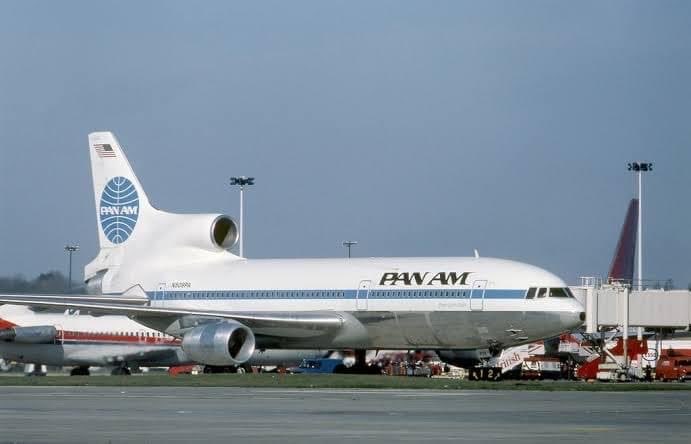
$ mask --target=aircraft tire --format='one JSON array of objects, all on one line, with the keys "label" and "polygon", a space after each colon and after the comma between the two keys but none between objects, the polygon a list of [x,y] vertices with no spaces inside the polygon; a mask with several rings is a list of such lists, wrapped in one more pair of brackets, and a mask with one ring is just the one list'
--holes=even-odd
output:
[{"label": "aircraft tire", "polygon": [[90,376],[89,367],[87,366],[77,366],[79,367],[74,367],[70,372],[70,376]]}]

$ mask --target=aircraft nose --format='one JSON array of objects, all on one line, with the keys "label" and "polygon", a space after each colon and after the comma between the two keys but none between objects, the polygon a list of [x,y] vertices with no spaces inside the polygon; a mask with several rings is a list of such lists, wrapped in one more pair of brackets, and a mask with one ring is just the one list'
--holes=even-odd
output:
[{"label": "aircraft nose", "polygon": [[584,323],[586,319],[586,314],[584,308],[580,302],[573,300],[573,307],[567,312],[563,313],[562,320],[565,329],[570,330],[580,327]]},{"label": "aircraft nose", "polygon": [[585,312],[581,311],[571,311],[567,312],[562,312],[561,319],[564,330],[571,330],[575,329],[579,327],[584,323],[585,319]]}]

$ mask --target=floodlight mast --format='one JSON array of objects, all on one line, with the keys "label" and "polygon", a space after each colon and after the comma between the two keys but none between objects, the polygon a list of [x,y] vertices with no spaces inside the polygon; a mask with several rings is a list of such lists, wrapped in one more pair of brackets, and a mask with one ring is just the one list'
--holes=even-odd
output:
[{"label": "floodlight mast", "polygon": [[[637,173],[638,216],[637,231],[637,248],[637,275],[636,279],[637,283],[636,287],[638,291],[643,291],[643,254],[642,221],[643,217],[642,210],[642,176],[643,172],[653,171],[653,163],[649,162],[633,162],[627,164],[627,169]],[[643,327],[637,327],[637,339],[642,341],[643,333]],[[633,283],[632,284],[632,288],[634,288]],[[628,309],[627,311],[627,318],[628,316]],[[626,333],[628,336],[628,331]]]},{"label": "floodlight mast", "polygon": [[254,177],[241,176],[237,177],[230,177],[230,186],[240,186],[240,218],[239,255],[244,258],[244,190],[245,186],[249,186],[254,185]]},{"label": "floodlight mast", "polygon": [[79,246],[75,244],[76,245],[71,245],[69,244],[64,247],[64,249],[68,254],[69,259],[68,274],[68,291],[71,290],[72,286],[72,254],[77,251],[79,250]]},{"label": "floodlight mast", "polygon": [[342,245],[347,248],[347,257],[350,258],[351,258],[351,247],[355,245],[359,242],[355,241],[344,241],[343,240]]},{"label": "floodlight mast", "polygon": [[643,256],[642,221],[643,217],[642,210],[642,176],[643,172],[653,171],[653,163],[647,162],[633,162],[628,164],[628,170],[637,173],[638,214],[637,235],[637,274],[636,279],[637,283],[636,287],[639,291],[643,290],[643,285],[642,281],[643,277]]}]

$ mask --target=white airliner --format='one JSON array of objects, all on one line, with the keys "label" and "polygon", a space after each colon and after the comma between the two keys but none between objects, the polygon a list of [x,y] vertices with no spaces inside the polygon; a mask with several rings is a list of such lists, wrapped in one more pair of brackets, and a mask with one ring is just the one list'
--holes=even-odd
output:
[{"label": "white airliner", "polygon": [[[71,375],[88,375],[90,366],[112,367],[112,375],[130,374],[130,368],[143,366],[156,367],[182,366],[195,363],[182,351],[180,339],[146,327],[122,315],[91,316],[69,309],[59,312],[41,310],[37,312],[25,306],[7,304],[0,306],[0,358],[27,364],[42,364],[56,366],[74,366]],[[244,365],[232,370],[247,371],[249,366],[297,366],[302,360],[325,357],[330,352],[323,350],[257,350]],[[205,366],[204,372],[228,371],[226,367]]]},{"label": "white airliner", "polygon": [[0,295],[0,303],[79,309],[96,313],[124,314],[153,329],[181,339],[184,352],[194,361],[211,365],[238,365],[248,360],[256,348],[321,349],[475,349],[527,343],[578,327],[584,320],[583,308],[560,278],[540,268],[514,261],[484,258],[263,259],[246,259],[230,253],[239,233],[233,219],[221,214],[173,214],[153,208],[115,137],[109,131],[89,134],[89,143],[101,252],[85,269],[85,281],[93,296],[76,296]]}]

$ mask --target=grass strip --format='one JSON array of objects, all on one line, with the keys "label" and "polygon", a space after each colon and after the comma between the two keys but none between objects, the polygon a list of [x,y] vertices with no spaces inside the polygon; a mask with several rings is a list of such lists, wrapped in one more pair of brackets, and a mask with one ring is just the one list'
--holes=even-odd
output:
[{"label": "grass strip", "polygon": [[639,382],[625,383],[589,383],[577,381],[510,381],[488,382],[447,379],[408,377],[391,377],[372,375],[341,375],[337,374],[321,375],[239,374],[181,375],[174,377],[162,374],[154,375],[110,376],[46,376],[42,377],[10,376],[0,377],[0,386],[82,386],[153,387],[157,386],[174,387],[249,387],[277,388],[332,389],[427,389],[450,390],[521,390],[544,391],[668,391],[691,390],[691,384],[677,383],[643,383]]}]

